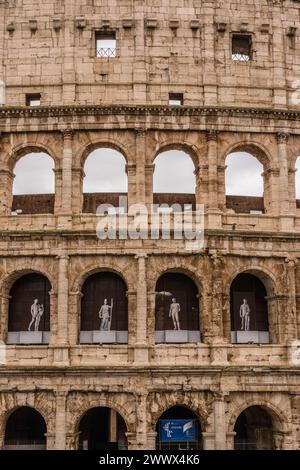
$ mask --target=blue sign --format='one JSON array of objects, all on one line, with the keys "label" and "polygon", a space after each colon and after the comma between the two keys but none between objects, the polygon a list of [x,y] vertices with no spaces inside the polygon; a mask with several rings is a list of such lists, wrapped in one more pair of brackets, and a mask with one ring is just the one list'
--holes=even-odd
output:
[{"label": "blue sign", "polygon": [[183,419],[173,420],[160,420],[160,442],[194,442],[197,440],[196,429],[196,420],[192,419],[191,420]]}]

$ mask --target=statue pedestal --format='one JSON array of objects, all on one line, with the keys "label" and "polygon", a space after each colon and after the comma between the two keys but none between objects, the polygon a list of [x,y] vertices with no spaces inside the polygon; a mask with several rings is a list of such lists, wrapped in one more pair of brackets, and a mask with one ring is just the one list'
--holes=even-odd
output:
[{"label": "statue pedestal", "polygon": [[49,342],[50,336],[50,332],[46,332],[38,331],[39,332],[31,331],[23,331],[19,332],[9,332],[7,338],[7,344],[48,344]]},{"label": "statue pedestal", "polygon": [[201,340],[199,331],[179,330],[164,330],[160,331],[155,331],[155,341],[157,344],[162,343],[199,343]]},{"label": "statue pedestal", "polygon": [[232,343],[243,344],[247,344],[251,343],[258,344],[269,344],[269,332],[265,331],[232,331],[231,334]]},{"label": "statue pedestal", "polygon": [[80,344],[128,344],[128,331],[105,331],[95,330],[93,331],[80,331]]}]

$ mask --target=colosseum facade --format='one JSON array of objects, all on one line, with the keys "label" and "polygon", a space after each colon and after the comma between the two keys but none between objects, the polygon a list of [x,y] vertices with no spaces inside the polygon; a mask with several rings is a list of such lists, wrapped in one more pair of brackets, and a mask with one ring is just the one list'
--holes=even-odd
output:
[{"label": "colosseum facade", "polygon": [[[300,0],[77,0],[0,0],[0,333],[2,361],[0,367],[0,449],[44,448],[53,449],[235,449],[300,449],[300,208],[295,189],[297,159],[300,154]],[[85,165],[91,154],[109,149],[124,159],[129,205],[142,203],[149,208],[153,202],[204,204],[204,246],[188,250],[184,239],[99,239],[96,235],[98,204],[118,201],[118,195],[127,191],[84,191]],[[194,194],[158,193],[152,187],[157,158],[165,152],[180,152],[192,161],[196,188]],[[236,152],[250,155],[263,166],[263,196],[226,195],[226,158]],[[14,194],[16,167],[25,157],[39,153],[52,158],[56,191],[52,194]],[[163,420],[190,420],[193,424],[193,439],[178,443],[164,439]],[[175,323],[179,304],[181,328]]]}]

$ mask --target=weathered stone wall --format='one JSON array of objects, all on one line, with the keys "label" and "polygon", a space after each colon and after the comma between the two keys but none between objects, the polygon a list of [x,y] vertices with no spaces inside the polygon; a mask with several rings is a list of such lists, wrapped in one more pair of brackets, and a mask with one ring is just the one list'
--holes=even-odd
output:
[{"label": "weathered stone wall", "polygon": [[[184,104],[197,106],[233,106],[294,107],[292,83],[298,79],[300,70],[299,53],[299,31],[297,27],[300,5],[296,0],[265,0],[249,2],[245,0],[224,1],[206,0],[148,1],[108,0],[94,1],[84,0],[49,1],[3,0],[0,4],[0,50],[5,58],[0,67],[0,79],[6,83],[6,104],[24,106],[26,93],[41,92],[43,105],[78,104],[168,104],[168,92],[184,93]],[[231,60],[231,36],[238,32],[251,34],[253,45],[253,60],[248,63],[238,63]],[[104,28],[116,31],[117,43],[117,58],[95,58],[95,31]]]},{"label": "weathered stone wall", "polygon": [[[0,366],[0,448],[3,442],[6,420],[12,411],[22,405],[32,406],[41,413],[47,423],[47,447],[76,449],[78,445],[78,424],[83,412],[95,406],[109,406],[120,412],[127,424],[129,448],[155,448],[155,422],[169,406],[184,405],[195,411],[200,418],[205,449],[233,449],[235,419],[245,408],[252,405],[264,406],[272,416],[276,433],[276,448],[299,449],[300,383],[299,378],[300,300],[300,214],[295,201],[295,162],[300,153],[299,113],[293,98],[292,82],[298,78],[299,60],[299,31],[292,35],[300,4],[296,1],[178,1],[82,1],[48,2],[12,0],[0,2],[0,79],[6,83],[6,106],[0,107],[0,340],[6,340],[10,286],[23,273],[42,272],[51,281],[51,344],[38,346],[12,345],[6,347],[7,363]],[[83,198],[82,184],[84,163],[89,153],[100,146],[118,149],[126,158],[129,202],[152,202],[153,161],[159,152],[168,149],[182,149],[193,158],[197,182],[196,201],[205,205],[205,242],[202,250],[188,251],[182,241],[98,240],[95,233],[98,220],[95,214],[82,212]],[[129,324],[128,345],[79,345],[81,287],[88,275],[99,270],[111,270],[121,274],[127,285]],[[199,293],[201,344],[154,344],[154,307],[156,282],[160,275],[169,270],[185,273],[195,280]],[[271,343],[266,345],[235,345],[230,343],[230,283],[241,272],[254,273],[264,284],[267,291]],[[30,151],[44,151],[54,158],[56,186],[53,214],[11,215],[13,172],[16,161]],[[264,194],[265,214],[240,214],[226,208],[224,175],[226,155],[234,151],[249,151],[264,165]],[[117,32],[118,56],[108,61],[94,58],[93,30],[106,24]],[[232,63],[230,51],[230,34],[239,31],[253,34],[254,60],[249,63]],[[41,92],[43,108],[24,108],[25,93]],[[185,108],[167,107],[169,92],[183,92]]]}]

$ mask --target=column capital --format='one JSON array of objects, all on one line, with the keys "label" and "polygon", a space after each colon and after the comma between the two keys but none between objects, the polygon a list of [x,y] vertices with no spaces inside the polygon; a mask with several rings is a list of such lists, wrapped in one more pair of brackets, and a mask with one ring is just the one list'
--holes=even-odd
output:
[{"label": "column capital", "polygon": [[265,170],[262,174],[263,177],[271,175],[273,175],[277,177],[280,176],[280,169],[278,168],[269,168]]},{"label": "column capital", "polygon": [[149,256],[145,253],[139,253],[135,255],[135,259],[139,260],[140,259],[147,259],[148,257]]},{"label": "column capital", "polygon": [[210,129],[205,132],[206,136],[206,140],[209,142],[210,141],[217,141],[218,133],[219,132],[215,129]]},{"label": "column capital", "polygon": [[147,132],[147,128],[142,127],[140,128],[136,128],[134,129],[136,137],[139,138],[145,137],[145,136]]},{"label": "column capital", "polygon": [[297,258],[287,257],[285,260],[285,262],[287,266],[287,267],[292,268],[296,267],[297,263],[298,265],[298,260]]},{"label": "column capital", "polygon": [[55,391],[55,397],[58,398],[62,398],[66,399],[69,392],[69,391],[68,387],[66,390],[59,390]]},{"label": "column capital", "polygon": [[127,175],[135,175],[136,173],[136,169],[137,165],[135,164],[126,164],[125,169]]},{"label": "column capital", "polygon": [[290,134],[285,132],[278,132],[277,135],[276,134],[278,144],[286,144],[288,140]]},{"label": "column capital", "polygon": [[70,295],[77,296],[81,298],[85,295],[80,291],[70,291]]},{"label": "column capital", "polygon": [[60,254],[56,256],[56,259],[61,260],[69,260],[70,258],[68,254]]},{"label": "column capital", "polygon": [[145,164],[145,172],[151,172],[153,173],[155,168],[155,164]]},{"label": "column capital", "polygon": [[72,139],[74,135],[74,130],[70,127],[65,128],[67,129],[62,130],[62,132],[64,139]]},{"label": "column capital", "polygon": [[15,175],[12,170],[8,169],[0,169],[0,177],[3,176],[7,176],[13,179],[15,176]]}]

